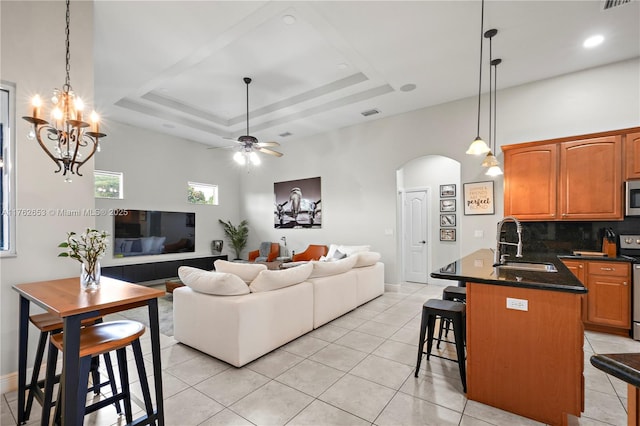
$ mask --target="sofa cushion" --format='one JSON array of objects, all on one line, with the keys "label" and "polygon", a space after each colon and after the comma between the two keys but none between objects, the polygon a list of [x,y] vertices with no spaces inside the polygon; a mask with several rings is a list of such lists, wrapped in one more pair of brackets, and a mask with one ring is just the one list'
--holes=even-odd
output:
[{"label": "sofa cushion", "polygon": [[278,270],[264,270],[259,273],[257,277],[253,280],[249,286],[250,291],[255,293],[275,290],[300,283],[306,280],[310,275],[313,269],[312,264],[308,263],[299,266]]},{"label": "sofa cushion", "polygon": [[262,271],[267,270],[267,266],[263,264],[250,263],[232,262],[219,259],[214,262],[215,271],[234,274],[241,278],[246,284],[250,284],[258,275]]},{"label": "sofa cushion", "polygon": [[360,252],[354,255],[357,259],[354,268],[364,267],[373,265],[377,263],[381,258],[381,254],[377,252],[372,252],[369,251],[365,252]]},{"label": "sofa cushion", "polygon": [[186,266],[182,266],[178,268],[178,274],[183,283],[191,288],[195,291],[208,294],[224,296],[241,295],[249,293],[249,288],[245,282],[236,275],[229,273],[225,273],[212,271],[208,271]]},{"label": "sofa cushion", "polygon": [[352,269],[357,261],[357,257],[353,256],[348,257],[330,262],[314,261],[309,261],[313,266],[313,270],[310,276],[312,278],[328,276],[334,275],[346,272]]}]

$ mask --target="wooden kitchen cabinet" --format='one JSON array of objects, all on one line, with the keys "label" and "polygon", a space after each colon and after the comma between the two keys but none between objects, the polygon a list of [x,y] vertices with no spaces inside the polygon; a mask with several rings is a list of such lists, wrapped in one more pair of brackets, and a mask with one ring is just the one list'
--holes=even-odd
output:
[{"label": "wooden kitchen cabinet", "polygon": [[587,298],[587,322],[594,324],[623,328],[629,331],[631,320],[631,285],[630,264],[625,262],[608,262],[590,261],[588,265],[587,284],[589,292]]},{"label": "wooden kitchen cabinet", "polygon": [[619,334],[626,334],[631,324],[631,275],[630,264],[626,262],[590,261],[567,259],[561,259],[565,266],[588,288],[588,293],[583,297],[582,318],[586,328],[591,330],[615,332]]},{"label": "wooden kitchen cabinet", "polygon": [[505,151],[504,210],[504,216],[515,216],[522,220],[555,220],[557,215],[558,147],[557,143]]},{"label": "wooden kitchen cabinet", "polygon": [[504,216],[515,216],[522,220],[554,221],[559,220],[623,220],[622,196],[623,192],[622,169],[622,135],[611,135],[593,138],[588,138],[543,144],[535,143],[507,146],[503,147],[505,158],[504,191]]},{"label": "wooden kitchen cabinet", "polygon": [[640,132],[625,134],[624,150],[625,170],[625,180],[640,179]]},{"label": "wooden kitchen cabinet", "polygon": [[[562,259],[563,264],[579,279],[581,283],[587,287],[587,284],[585,279],[586,265],[586,261],[576,260],[572,260]],[[581,306],[582,306],[581,313],[582,311],[581,317],[583,322],[586,322],[588,320],[587,315],[588,310],[587,305],[587,300],[588,294],[582,296]]]},{"label": "wooden kitchen cabinet", "polygon": [[623,187],[622,176],[622,145],[621,136],[610,136],[570,142],[560,143],[560,172],[559,209],[562,220],[602,220],[623,219],[622,202]]},{"label": "wooden kitchen cabinet", "polygon": [[[580,315],[580,294],[575,293],[467,282],[467,398],[551,425],[567,425],[567,413],[579,417],[584,405],[584,351],[584,330]],[[510,298],[528,301],[526,310],[508,309],[506,302]]]}]

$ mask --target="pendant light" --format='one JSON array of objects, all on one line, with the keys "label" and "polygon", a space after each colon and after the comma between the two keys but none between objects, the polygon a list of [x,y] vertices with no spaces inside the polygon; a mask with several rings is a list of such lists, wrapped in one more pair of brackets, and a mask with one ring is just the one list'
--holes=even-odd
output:
[{"label": "pendant light", "polygon": [[484,0],[482,0],[481,7],[481,15],[480,38],[480,49],[479,72],[478,106],[477,127],[477,135],[474,141],[470,145],[466,153],[470,155],[481,155],[490,151],[490,149],[485,142],[480,136],[480,126],[481,104],[482,75],[483,40],[484,22]]},{"label": "pendant light", "polygon": [[490,64],[489,71],[490,71],[489,78],[489,150],[482,164],[483,167],[491,168],[498,165],[499,163],[492,151],[492,131],[493,103],[492,98],[493,100],[493,69],[491,63],[493,59],[492,52],[492,38],[498,33],[498,29],[491,29],[484,32],[484,37],[489,39],[489,60]]}]

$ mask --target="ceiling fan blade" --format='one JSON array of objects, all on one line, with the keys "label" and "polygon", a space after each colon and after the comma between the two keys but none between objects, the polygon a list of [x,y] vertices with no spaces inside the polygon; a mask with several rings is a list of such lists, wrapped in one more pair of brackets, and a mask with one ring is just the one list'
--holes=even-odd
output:
[{"label": "ceiling fan blade", "polygon": [[260,147],[268,147],[279,146],[281,145],[277,142],[275,141],[270,141],[268,142],[259,142],[258,145]]},{"label": "ceiling fan blade", "polygon": [[224,149],[238,148],[236,147],[238,146],[231,145],[230,146],[214,147],[210,147],[206,148],[209,150]]},{"label": "ceiling fan blade", "polygon": [[272,155],[278,157],[282,157],[283,155],[283,154],[277,151],[272,150],[267,148],[257,148],[257,150],[263,153]]}]

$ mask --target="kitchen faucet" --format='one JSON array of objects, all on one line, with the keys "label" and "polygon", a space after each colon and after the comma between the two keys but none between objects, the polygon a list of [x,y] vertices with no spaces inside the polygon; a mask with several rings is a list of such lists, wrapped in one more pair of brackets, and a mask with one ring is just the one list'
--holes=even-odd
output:
[{"label": "kitchen faucet", "polygon": [[[522,252],[523,245],[522,242],[522,226],[519,220],[515,217],[511,216],[507,216],[502,219],[498,224],[497,229],[497,245],[496,250],[494,256],[494,264],[498,265],[505,262],[505,257],[509,255],[505,254],[501,254],[501,245],[510,245],[517,246],[517,252],[516,257],[523,257]],[[517,229],[518,241],[517,243],[502,241],[500,241],[503,225],[507,222],[515,222]]]}]

